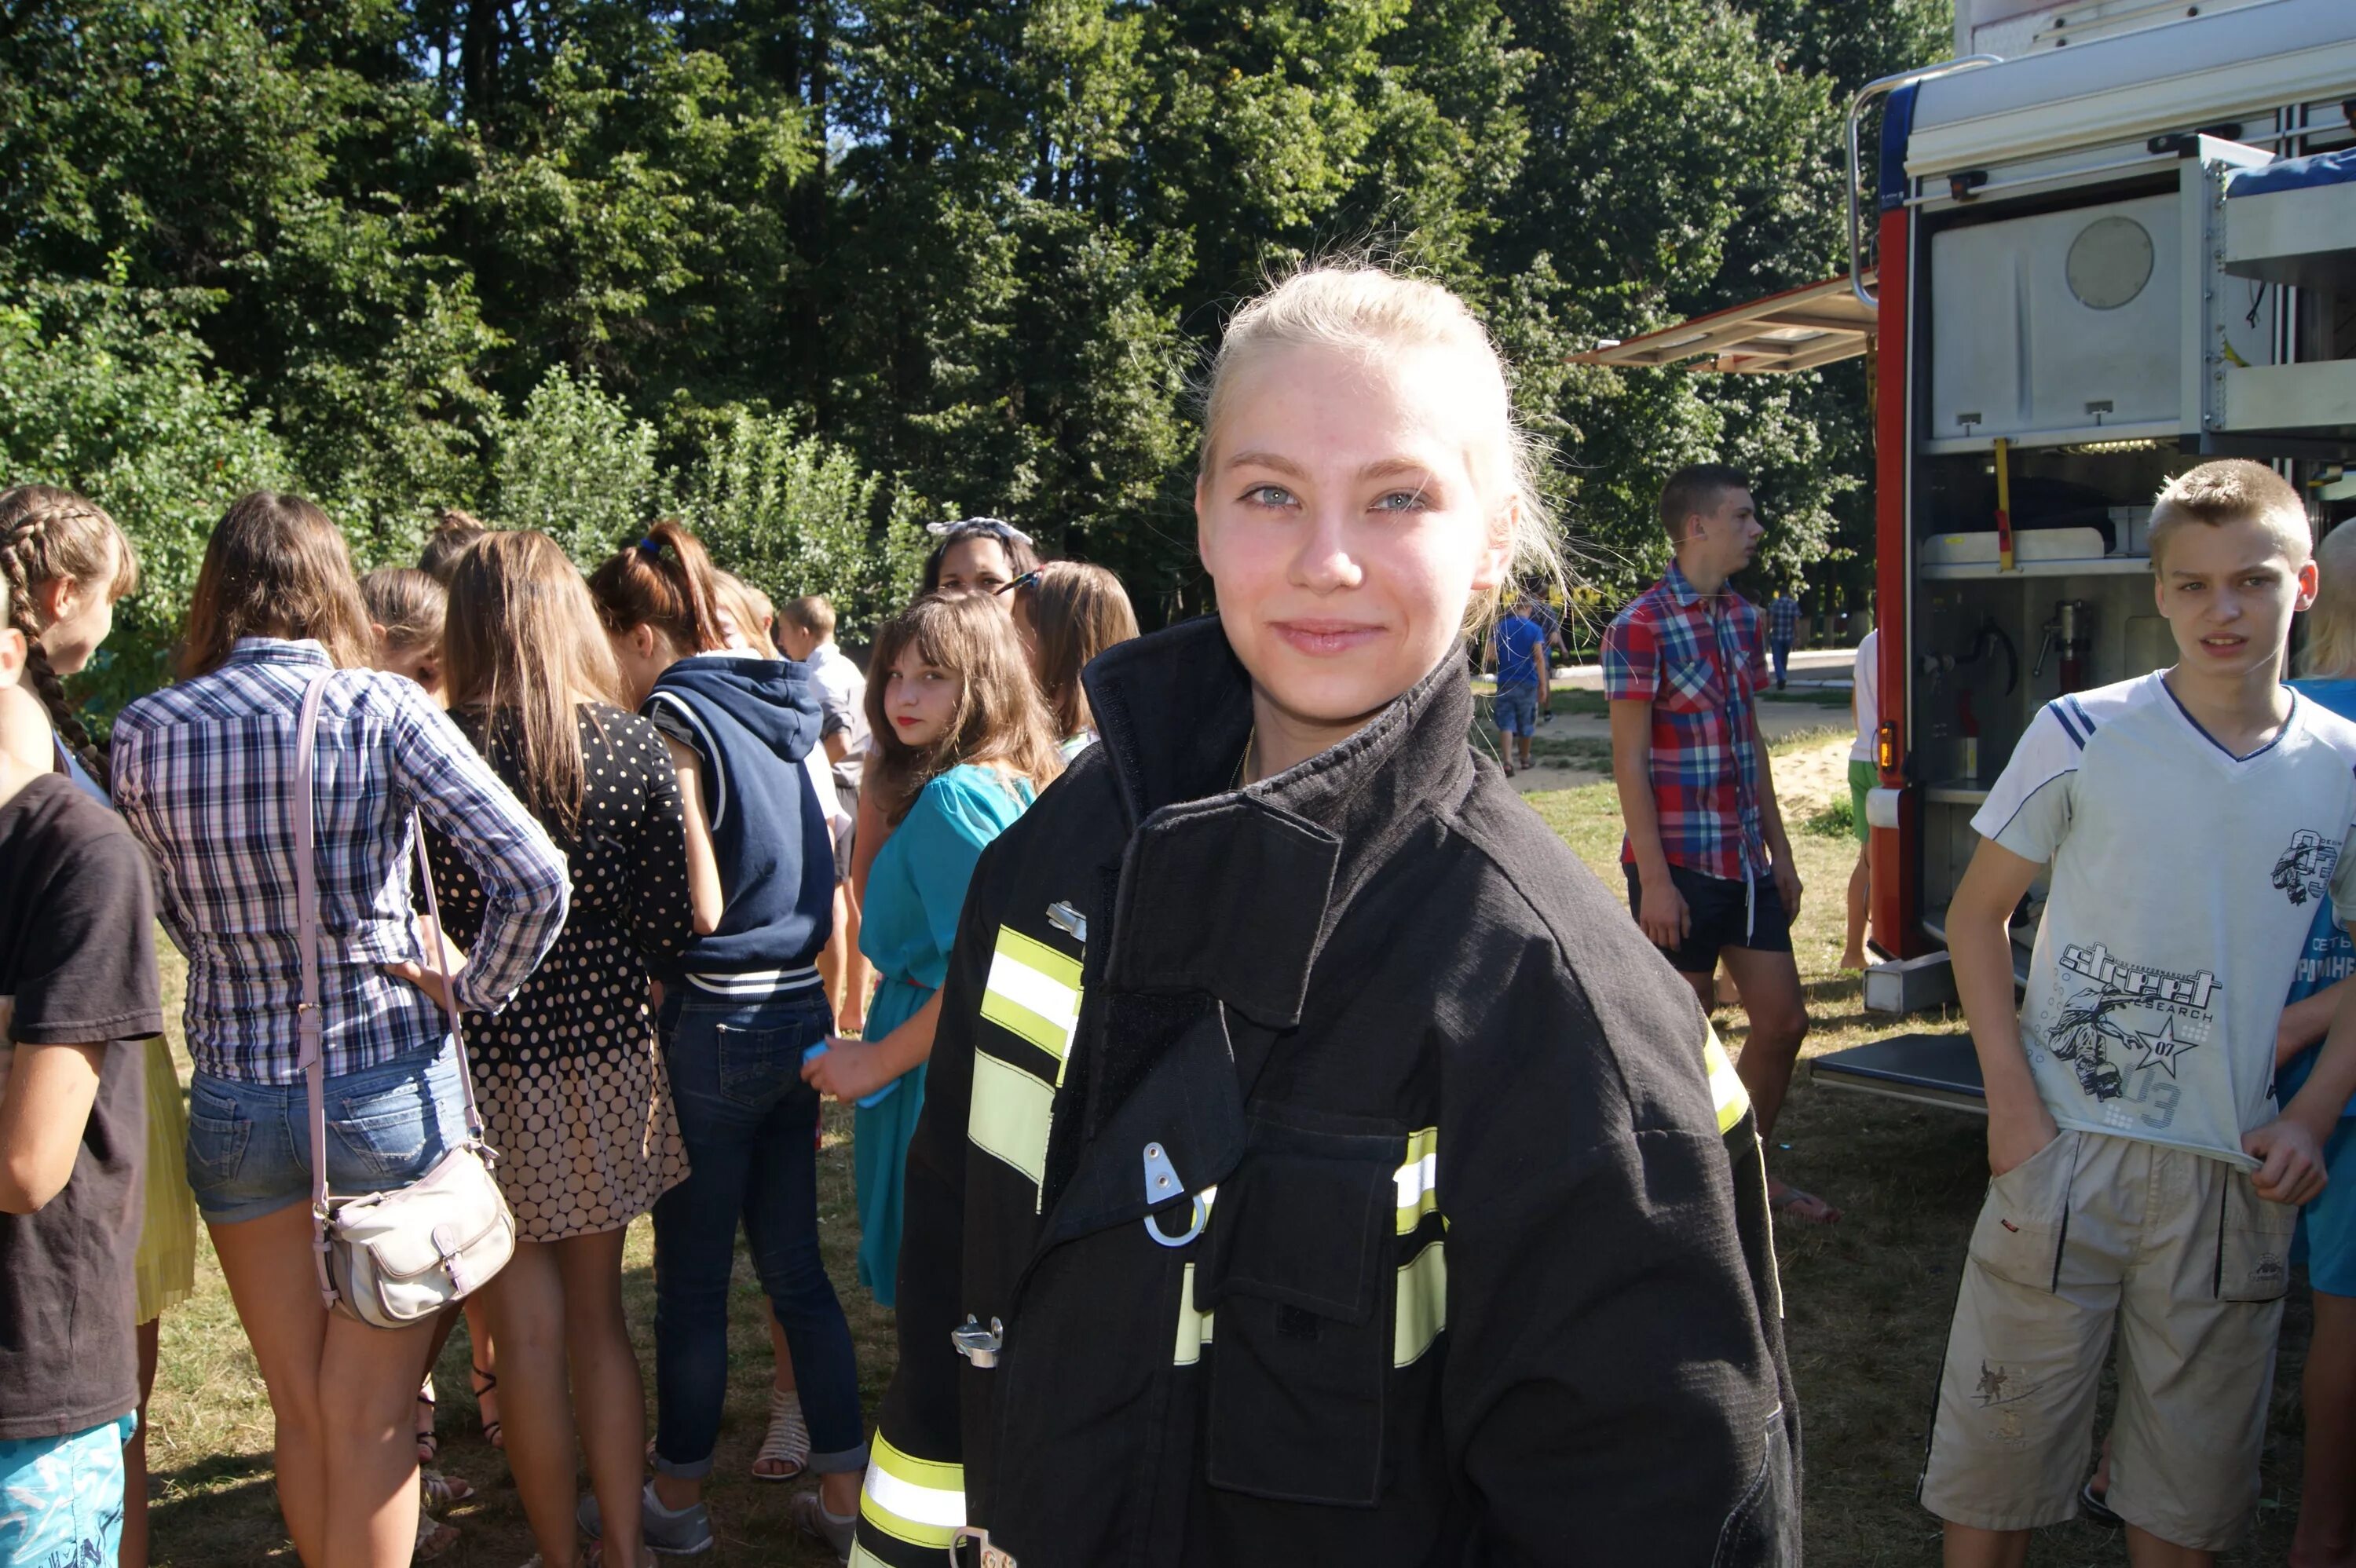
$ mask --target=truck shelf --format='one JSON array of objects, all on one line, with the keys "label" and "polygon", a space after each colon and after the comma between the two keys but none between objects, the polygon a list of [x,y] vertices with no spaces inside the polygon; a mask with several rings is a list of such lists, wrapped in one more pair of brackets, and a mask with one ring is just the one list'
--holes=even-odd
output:
[{"label": "truck shelf", "polygon": [[1929,783],[1925,787],[1925,797],[1931,804],[1976,805],[1986,802],[1990,792],[1989,787],[1972,781],[1958,779]]},{"label": "truck shelf", "polygon": [[1811,1083],[1905,1101],[1985,1115],[1987,1107],[1980,1067],[1969,1034],[1912,1033],[1893,1036],[1808,1060]]},{"label": "truck shelf", "polygon": [[1929,581],[1983,581],[2104,575],[2149,574],[2150,563],[2148,556],[2105,556],[2097,558],[2020,561],[2008,571],[1993,562],[1923,563],[1916,566],[1917,576]]}]

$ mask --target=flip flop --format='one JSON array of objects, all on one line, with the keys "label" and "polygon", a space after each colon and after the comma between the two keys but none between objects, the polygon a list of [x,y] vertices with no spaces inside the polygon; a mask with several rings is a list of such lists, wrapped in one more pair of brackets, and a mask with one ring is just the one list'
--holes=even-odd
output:
[{"label": "flip flop", "polygon": [[2107,1506],[2104,1494],[2097,1494],[2090,1479],[2082,1488],[2079,1499],[2080,1516],[2088,1521],[2110,1528],[2121,1528],[2125,1522],[2121,1516]]},{"label": "flip flop", "polygon": [[422,1491],[425,1506],[445,1508],[469,1500],[476,1496],[476,1488],[465,1477],[446,1474],[436,1469],[423,1469],[420,1475]]},{"label": "flip flop", "polygon": [[460,1533],[455,1527],[438,1521],[421,1510],[419,1515],[412,1555],[412,1562],[423,1562],[438,1557],[451,1550],[458,1541]]},{"label": "flip flop", "polygon": [[754,1480],[766,1482],[787,1482],[805,1473],[811,1448],[809,1433],[796,1392],[779,1391],[773,1386],[770,1392],[767,1425],[764,1441],[754,1461],[755,1467],[764,1462],[776,1462],[788,1467],[769,1473],[755,1467],[751,1472]]},{"label": "flip flop", "polygon": [[1798,1222],[1828,1225],[1838,1222],[1842,1212],[1820,1198],[1779,1181],[1770,1181],[1770,1209],[1776,1214]]}]

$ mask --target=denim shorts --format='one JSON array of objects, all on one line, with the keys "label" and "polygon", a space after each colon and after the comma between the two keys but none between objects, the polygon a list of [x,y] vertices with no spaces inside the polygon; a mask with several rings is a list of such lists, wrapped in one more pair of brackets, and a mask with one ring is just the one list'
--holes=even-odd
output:
[{"label": "denim shorts", "polygon": [[1533,683],[1513,686],[1500,686],[1496,692],[1494,710],[1496,726],[1501,731],[1526,736],[1533,735],[1535,731],[1538,688]]},{"label": "denim shorts", "polygon": [[[466,1136],[463,1091],[455,1045],[445,1042],[326,1081],[324,1087],[328,1190],[338,1198],[396,1189],[415,1181]],[[306,1091],[303,1081],[273,1086],[196,1073],[191,1076],[186,1170],[199,1210],[208,1223],[229,1224],[257,1219],[310,1199],[311,1168]]]}]

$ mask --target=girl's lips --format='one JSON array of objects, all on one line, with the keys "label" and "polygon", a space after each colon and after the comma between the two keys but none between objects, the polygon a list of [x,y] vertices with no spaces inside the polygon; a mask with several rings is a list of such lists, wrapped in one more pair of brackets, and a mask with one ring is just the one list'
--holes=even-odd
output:
[{"label": "girl's lips", "polygon": [[1296,650],[1315,656],[1332,656],[1355,650],[1383,635],[1382,626],[1360,623],[1323,620],[1270,622],[1270,630],[1283,642]]},{"label": "girl's lips", "polygon": [[894,716],[893,722],[897,726],[905,728],[913,726],[919,721],[916,717],[908,715]]}]

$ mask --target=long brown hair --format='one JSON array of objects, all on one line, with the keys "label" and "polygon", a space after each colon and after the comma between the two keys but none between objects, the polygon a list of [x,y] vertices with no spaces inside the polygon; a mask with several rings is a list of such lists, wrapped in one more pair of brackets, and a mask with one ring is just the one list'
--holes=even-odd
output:
[{"label": "long brown hair", "polygon": [[[874,645],[865,699],[866,716],[878,747],[864,773],[865,786],[874,790],[888,822],[901,822],[930,779],[960,764],[997,762],[1042,787],[1060,773],[1063,764],[1056,741],[1010,619],[983,595],[927,595],[883,627]],[[885,705],[891,673],[905,651],[913,645],[926,663],[962,677],[958,705],[941,737],[924,748],[911,747],[899,739]]]},{"label": "long brown hair", "polygon": [[27,644],[26,672],[57,733],[102,786],[108,781],[107,760],[70,700],[40,640],[43,626],[36,595],[40,588],[61,578],[113,601],[136,590],[138,563],[130,540],[104,510],[70,489],[28,484],[0,492],[0,580],[9,588],[7,622],[24,632]]},{"label": "long brown hair", "polygon": [[1085,666],[1106,648],[1141,635],[1133,609],[1119,579],[1106,568],[1085,562],[1054,561],[1039,566],[1015,587],[1017,614],[1027,617],[1037,650],[1036,669],[1042,695],[1058,734],[1067,741],[1093,729],[1093,720],[1080,677]]},{"label": "long brown hair", "polygon": [[227,661],[239,637],[254,636],[318,640],[337,667],[367,667],[373,638],[344,539],[324,512],[307,498],[286,493],[257,491],[234,501],[212,532],[193,594],[179,672],[184,680],[209,673]]},{"label": "long brown hair", "polygon": [[458,507],[445,507],[438,513],[436,524],[427,536],[419,556],[418,568],[446,586],[458,559],[477,540],[492,531],[471,514]]},{"label": "long brown hair", "polygon": [[638,624],[648,624],[665,635],[681,656],[725,647],[720,618],[720,584],[709,556],[698,539],[677,519],[662,519],[651,525],[643,538],[609,557],[589,576],[588,584],[601,624],[608,633],[623,633]]},{"label": "long brown hair", "polygon": [[552,539],[534,529],[488,533],[465,552],[453,566],[443,648],[452,708],[482,709],[484,754],[496,761],[498,751],[513,747],[520,795],[529,809],[566,840],[575,837],[586,776],[575,708],[578,694],[614,702],[620,683],[612,653],[581,576]]}]

